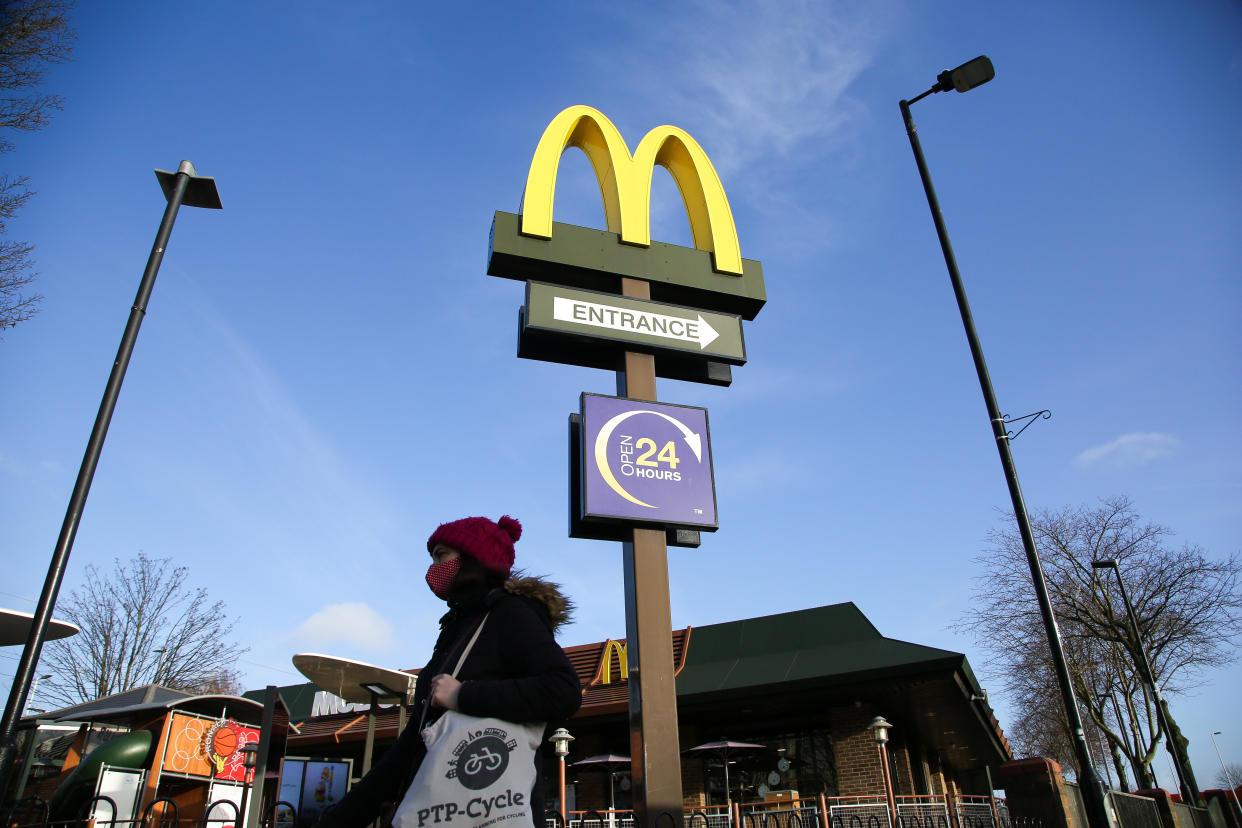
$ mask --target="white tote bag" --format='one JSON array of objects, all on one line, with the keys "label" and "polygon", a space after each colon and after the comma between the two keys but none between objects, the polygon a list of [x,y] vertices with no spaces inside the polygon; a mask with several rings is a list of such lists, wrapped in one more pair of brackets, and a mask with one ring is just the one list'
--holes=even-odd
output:
[{"label": "white tote bag", "polygon": [[[484,828],[495,825],[520,826],[533,824],[530,797],[536,778],[534,759],[546,723],[517,724],[494,718],[481,718],[450,710],[420,732],[428,752],[393,817],[393,828],[429,828],[434,825],[452,828]],[[451,675],[456,676],[486,621],[486,616],[473,634]]]}]

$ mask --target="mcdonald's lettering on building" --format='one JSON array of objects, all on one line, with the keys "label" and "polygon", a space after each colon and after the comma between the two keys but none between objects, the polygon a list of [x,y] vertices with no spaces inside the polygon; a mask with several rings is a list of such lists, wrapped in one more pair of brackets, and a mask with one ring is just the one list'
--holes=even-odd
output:
[{"label": "mcdonald's lettering on building", "polygon": [[[566,108],[548,124],[536,147],[527,178],[520,216],[497,211],[492,224],[487,273],[524,281],[532,279],[579,289],[618,292],[621,276],[645,280],[651,285],[651,300],[670,302],[753,319],[766,301],[761,263],[742,257],[732,211],[718,175],[709,157],[691,135],[675,126],[656,126],[641,139],[633,155],[616,126],[600,111],[582,105]],[[572,146],[584,151],[598,179],[606,220],[605,231],[553,222],[556,182],[562,154]],[[694,246],[690,248],[650,240],[650,223],[652,179],[656,165],[669,171],[684,201]]]}]

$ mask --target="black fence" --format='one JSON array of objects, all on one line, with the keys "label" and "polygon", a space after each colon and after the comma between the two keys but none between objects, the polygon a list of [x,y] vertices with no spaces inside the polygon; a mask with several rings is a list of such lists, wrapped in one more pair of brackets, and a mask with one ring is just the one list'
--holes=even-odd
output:
[{"label": "black fence", "polygon": [[[140,817],[132,819],[117,819],[117,803],[109,796],[97,796],[84,803],[75,818],[52,820],[49,803],[41,797],[32,796],[16,801],[5,813],[0,828],[89,828],[93,820],[95,828],[208,828],[210,823],[230,822],[237,826],[240,814],[236,804],[228,800],[218,800],[208,805],[200,820],[182,820],[178,806],[172,799],[162,798],[151,802],[143,811]],[[274,804],[260,822],[259,828],[295,828],[297,821],[297,809],[290,803],[281,801]],[[99,804],[108,806],[98,819],[93,817]]]}]

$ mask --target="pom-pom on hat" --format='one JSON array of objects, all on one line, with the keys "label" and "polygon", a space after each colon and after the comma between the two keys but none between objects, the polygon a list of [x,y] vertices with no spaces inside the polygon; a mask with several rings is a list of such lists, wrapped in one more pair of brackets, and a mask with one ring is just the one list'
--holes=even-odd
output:
[{"label": "pom-pom on hat", "polygon": [[522,529],[520,522],[506,514],[496,523],[485,517],[469,517],[440,525],[428,539],[427,548],[430,553],[438,543],[448,546],[475,559],[488,569],[502,575],[508,575],[515,560],[514,543],[521,537]]}]

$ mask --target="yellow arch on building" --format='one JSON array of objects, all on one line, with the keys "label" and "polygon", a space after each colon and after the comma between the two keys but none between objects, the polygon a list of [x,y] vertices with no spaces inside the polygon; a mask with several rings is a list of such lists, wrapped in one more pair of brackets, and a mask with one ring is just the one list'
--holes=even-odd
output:
[{"label": "yellow arch on building", "polygon": [[612,683],[612,672],[611,665],[613,652],[616,652],[619,668],[619,679],[628,681],[628,666],[626,642],[610,639],[605,643],[600,661],[597,667],[596,675],[591,685],[599,684],[608,685]]},{"label": "yellow arch on building", "polygon": [[561,156],[567,147],[578,147],[587,155],[599,183],[608,230],[619,234],[622,242],[649,247],[651,183],[655,164],[669,170],[683,198],[695,247],[713,253],[716,271],[738,275],[743,273],[741,255],[733,216],[719,176],[705,152],[687,132],[671,125],[658,126],[645,134],[633,156],[615,125],[598,110],[580,104],[563,110],[549,123],[537,145],[528,174],[523,200],[521,233],[541,238],[551,239],[556,180]]}]

